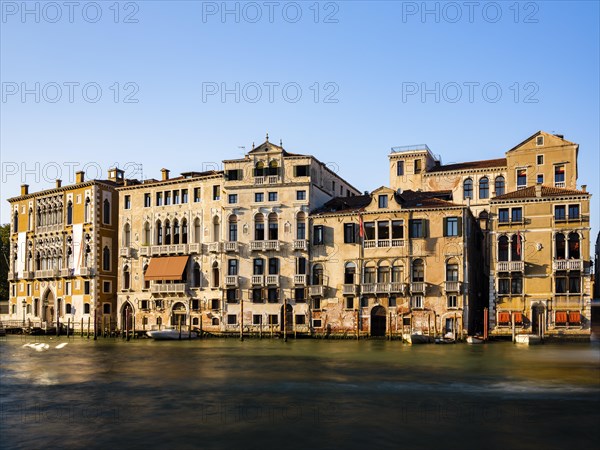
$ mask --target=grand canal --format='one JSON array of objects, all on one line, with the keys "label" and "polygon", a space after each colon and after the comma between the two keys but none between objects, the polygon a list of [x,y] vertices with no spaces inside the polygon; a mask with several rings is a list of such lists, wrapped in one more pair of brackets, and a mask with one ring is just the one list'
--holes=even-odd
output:
[{"label": "grand canal", "polygon": [[[598,443],[600,411],[600,347],[596,344],[548,344],[526,347],[505,343],[408,346],[399,342],[378,341],[250,340],[219,339],[173,342],[143,340],[42,338],[12,336],[0,341],[1,378],[1,448],[299,448],[521,448],[525,449],[592,448]],[[24,346],[37,342],[48,346]]]}]

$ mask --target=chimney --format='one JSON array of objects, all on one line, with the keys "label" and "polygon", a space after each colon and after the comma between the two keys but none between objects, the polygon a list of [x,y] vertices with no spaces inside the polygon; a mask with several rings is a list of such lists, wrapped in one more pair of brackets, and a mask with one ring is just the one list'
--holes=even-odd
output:
[{"label": "chimney", "polygon": [[583,185],[582,184],[581,189],[583,192],[587,192],[587,185]]},{"label": "chimney", "polygon": [[162,180],[164,181],[169,179],[169,175],[170,171],[168,169],[164,168],[161,169],[162,176]]},{"label": "chimney", "polygon": [[56,183],[55,187],[58,188],[60,188],[62,185],[62,180],[58,179],[56,179]]},{"label": "chimney", "polygon": [[21,195],[28,195],[28,191],[29,185],[25,184],[22,184],[21,187]]},{"label": "chimney", "polygon": [[76,183],[83,183],[84,181],[84,176],[85,172],[83,171],[79,171],[75,173],[76,177]]},{"label": "chimney", "polygon": [[537,198],[541,198],[542,196],[542,184],[540,183],[536,183],[535,188],[535,194]]}]

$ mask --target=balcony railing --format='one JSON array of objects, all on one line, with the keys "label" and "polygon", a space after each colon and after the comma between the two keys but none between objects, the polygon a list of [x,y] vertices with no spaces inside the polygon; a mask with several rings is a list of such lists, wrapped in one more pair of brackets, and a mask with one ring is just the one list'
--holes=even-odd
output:
[{"label": "balcony railing", "polygon": [[51,269],[39,270],[35,271],[35,278],[42,278],[40,279],[49,278],[55,278],[59,276],[60,276],[60,271],[57,267],[56,269]]},{"label": "balcony railing", "polygon": [[524,261],[497,261],[497,272],[524,272]]},{"label": "balcony railing", "polygon": [[225,276],[225,285],[229,286],[233,286],[237,287],[239,284],[239,276],[237,275],[227,275],[229,276]]},{"label": "balcony railing", "polygon": [[146,257],[150,255],[150,247],[148,246],[141,246],[138,251],[140,256],[146,256]]},{"label": "balcony railing", "polygon": [[151,293],[156,294],[182,293],[185,293],[186,287],[186,283],[159,284],[153,283],[150,287]]},{"label": "balcony railing", "polygon": [[579,271],[583,270],[583,260],[579,259],[559,260],[555,259],[553,262],[553,271],[575,270],[579,270]]},{"label": "balcony railing", "polygon": [[281,181],[281,177],[277,175],[272,175],[268,176],[255,176],[254,179],[254,184],[256,185],[275,184],[280,182]]},{"label": "balcony railing", "polygon": [[220,250],[220,242],[210,242],[212,243],[207,243],[207,249],[209,253],[218,253]]},{"label": "balcony railing", "polygon": [[92,268],[86,267],[81,267],[79,271],[80,271],[80,276],[85,277],[87,277],[94,276],[95,272],[96,271]]},{"label": "balcony railing", "polygon": [[269,285],[273,285],[278,286],[279,284],[279,275],[267,275],[266,278],[266,284]]},{"label": "balcony railing", "polygon": [[364,294],[374,294],[376,291],[376,284],[374,283],[363,283],[365,284],[361,284],[361,293]]},{"label": "balcony railing", "polygon": [[251,284],[255,286],[260,286],[264,285],[264,276],[262,275],[252,275],[251,280]]},{"label": "balcony railing", "polygon": [[357,294],[357,286],[354,284],[344,284],[342,287],[342,294],[345,295],[351,295],[353,296]]},{"label": "balcony railing", "polygon": [[392,247],[403,247],[404,245],[404,240],[402,239],[392,239],[391,242]]},{"label": "balcony railing", "polygon": [[280,244],[278,240],[254,240],[250,242],[250,249],[253,251],[263,251],[274,250],[278,251]]},{"label": "balcony railing", "polygon": [[8,272],[7,279],[10,281],[16,280],[16,273],[12,272]]},{"label": "balcony railing", "polygon": [[377,243],[377,241],[373,240],[365,240],[364,243],[364,248],[375,248]]},{"label": "balcony railing", "polygon": [[294,240],[293,245],[294,250],[307,250],[308,246],[307,244],[307,240],[301,239],[303,240]]},{"label": "balcony railing", "polygon": [[227,252],[238,252],[239,250],[239,243],[236,241],[226,241],[228,242],[224,242],[224,251]]},{"label": "balcony railing", "polygon": [[67,278],[68,277],[73,277],[74,275],[74,269],[68,268],[64,268],[60,270],[60,276],[63,277]]},{"label": "balcony railing", "polygon": [[201,253],[202,248],[202,244],[198,243],[192,243],[188,244],[188,249],[189,253],[194,253],[198,254]]},{"label": "balcony railing", "polygon": [[34,278],[34,271],[24,271],[23,273],[23,277],[24,279],[28,279],[30,280]]},{"label": "balcony railing", "polygon": [[411,293],[415,293],[424,294],[425,292],[425,283],[423,282],[412,282],[410,286],[411,292]]},{"label": "balcony railing", "polygon": [[406,284],[401,282],[393,282],[391,283],[390,284],[390,293],[404,293],[406,288]]},{"label": "balcony railing", "polygon": [[445,284],[445,291],[449,293],[459,293],[460,291],[460,282],[458,281],[446,281]]},{"label": "balcony railing", "polygon": [[560,188],[564,188],[566,187],[566,183],[564,182],[555,182],[554,185],[555,187]]},{"label": "balcony railing", "polygon": [[297,285],[306,285],[306,283],[307,275],[303,274],[295,274],[294,277],[294,284]]},{"label": "balcony railing", "polygon": [[321,285],[311,285],[313,286],[309,286],[309,295],[312,296],[319,297],[323,297],[324,295],[325,290],[325,286]]},{"label": "balcony railing", "polygon": [[168,245],[154,245],[150,247],[150,251],[151,255],[179,254],[184,254],[188,253],[188,244],[170,244]]},{"label": "balcony railing", "polygon": [[376,283],[375,288],[376,293],[389,293],[390,289],[390,284],[389,282],[386,282],[382,283]]},{"label": "balcony railing", "polygon": [[131,247],[127,246],[128,247],[121,247],[119,252],[120,256],[120,257],[129,258],[131,257]]},{"label": "balcony railing", "polygon": [[404,239],[382,239],[376,240],[364,240],[364,248],[378,248],[399,247],[404,247]]}]

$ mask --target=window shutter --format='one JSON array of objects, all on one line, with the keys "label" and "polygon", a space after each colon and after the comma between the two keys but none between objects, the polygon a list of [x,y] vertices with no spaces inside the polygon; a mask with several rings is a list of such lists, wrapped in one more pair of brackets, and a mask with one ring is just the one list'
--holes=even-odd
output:
[{"label": "window shutter", "polygon": [[459,216],[457,222],[457,234],[459,237],[462,236],[462,217]]},{"label": "window shutter", "polygon": [[443,219],[443,236],[446,237],[448,236],[447,229],[448,220],[445,216]]},{"label": "window shutter", "polygon": [[422,221],[423,237],[425,238],[429,236],[429,220],[427,219],[421,219]]},{"label": "window shutter", "polygon": [[238,301],[241,299],[241,289],[237,288],[239,289],[235,289],[235,300]]}]

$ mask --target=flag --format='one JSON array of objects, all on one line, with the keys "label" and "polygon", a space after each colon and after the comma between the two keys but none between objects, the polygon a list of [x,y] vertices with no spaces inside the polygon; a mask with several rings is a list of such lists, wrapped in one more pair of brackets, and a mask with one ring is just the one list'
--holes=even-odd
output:
[{"label": "flag", "polygon": [[364,225],[362,218],[362,216],[359,211],[358,215],[359,223],[359,237],[362,239],[364,239],[365,234]]},{"label": "flag", "polygon": [[517,232],[516,243],[516,252],[519,257],[521,256],[521,238],[520,231]]}]

